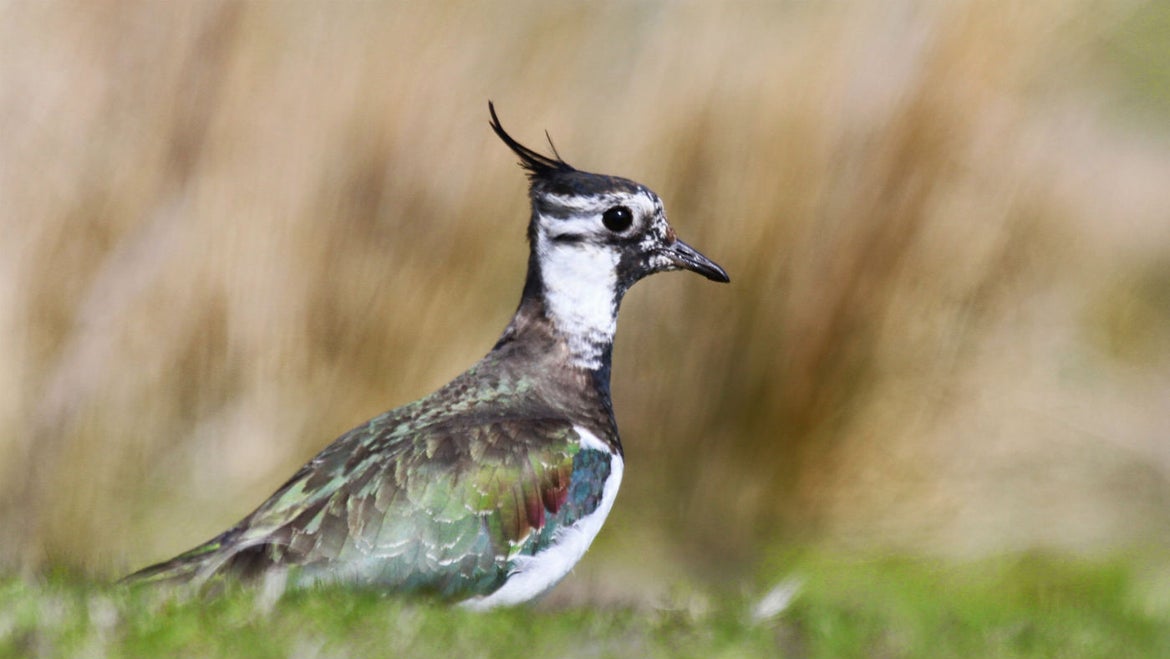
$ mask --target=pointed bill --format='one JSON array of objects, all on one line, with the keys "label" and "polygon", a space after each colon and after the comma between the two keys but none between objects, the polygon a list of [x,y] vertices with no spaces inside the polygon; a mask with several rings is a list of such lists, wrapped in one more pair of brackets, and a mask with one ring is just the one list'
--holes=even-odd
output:
[{"label": "pointed bill", "polygon": [[683,241],[676,239],[673,243],[662,250],[662,254],[673,263],[676,267],[694,272],[716,282],[729,283],[729,277],[724,269]]}]

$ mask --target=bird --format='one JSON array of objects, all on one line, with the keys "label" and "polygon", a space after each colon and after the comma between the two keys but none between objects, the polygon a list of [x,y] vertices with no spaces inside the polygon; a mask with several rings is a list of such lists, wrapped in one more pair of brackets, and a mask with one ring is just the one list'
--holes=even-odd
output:
[{"label": "bird", "polygon": [[123,583],[184,585],[205,593],[214,584],[278,580],[282,588],[340,583],[395,594],[427,596],[479,611],[537,600],[563,579],[585,554],[613,506],[623,474],[624,454],[613,410],[610,388],[612,350],[620,302],[633,284],[654,273],[683,269],[727,284],[727,271],[677,237],[657,193],[632,180],[578,170],[562,160],[549,136],[550,157],[526,147],[506,132],[489,100],[490,128],[518,159],[528,178],[531,214],[527,230],[529,257],[519,305],[497,342],[481,360],[430,395],[377,416],[341,435],[291,476],[270,498],[228,530],[191,550],[123,578]]}]

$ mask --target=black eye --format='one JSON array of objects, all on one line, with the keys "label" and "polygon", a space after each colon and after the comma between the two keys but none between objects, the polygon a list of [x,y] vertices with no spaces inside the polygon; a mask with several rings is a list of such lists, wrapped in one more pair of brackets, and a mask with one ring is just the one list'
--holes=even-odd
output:
[{"label": "black eye", "polygon": [[615,206],[605,211],[602,217],[603,223],[608,230],[615,232],[620,232],[629,228],[633,221],[633,216],[631,210],[624,206]]}]

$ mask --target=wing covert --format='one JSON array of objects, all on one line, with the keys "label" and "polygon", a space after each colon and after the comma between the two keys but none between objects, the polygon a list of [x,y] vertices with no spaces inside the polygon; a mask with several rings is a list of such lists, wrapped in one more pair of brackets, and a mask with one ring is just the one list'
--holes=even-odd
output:
[{"label": "wing covert", "polygon": [[[404,590],[426,590],[448,598],[492,591],[505,580],[510,560],[519,554],[535,552],[551,541],[553,525],[572,523],[577,515],[568,502],[579,438],[571,423],[564,419],[500,418],[477,424],[441,423],[414,430],[408,437],[384,437],[355,429],[313,459],[237,528],[240,548],[262,548],[270,563],[288,566],[294,579],[306,581],[347,580]],[[255,551],[249,551],[248,566],[254,566]],[[223,566],[233,572],[231,558]]]}]

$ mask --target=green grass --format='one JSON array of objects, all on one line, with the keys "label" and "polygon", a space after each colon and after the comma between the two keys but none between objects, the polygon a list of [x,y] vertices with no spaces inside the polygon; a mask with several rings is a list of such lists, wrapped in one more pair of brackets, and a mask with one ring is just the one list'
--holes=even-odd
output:
[{"label": "green grass", "polygon": [[250,590],[207,600],[173,600],[58,576],[31,581],[8,577],[0,582],[0,657],[457,657],[777,657],[844,658],[855,657],[1170,657],[1170,572],[1134,562],[1088,563],[1028,557],[962,564],[905,560],[800,562],[789,574],[803,581],[800,593],[788,608],[770,620],[754,622],[749,611],[759,595],[721,597],[689,595],[672,606],[631,608],[592,607],[552,610],[521,608],[482,614],[334,588],[293,593],[273,602]]}]

